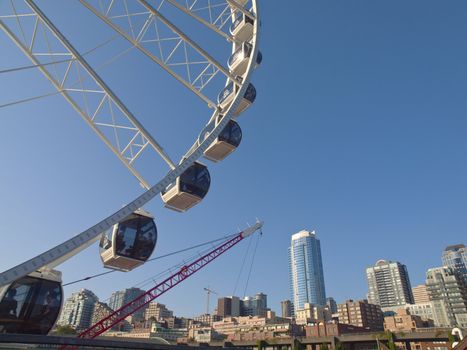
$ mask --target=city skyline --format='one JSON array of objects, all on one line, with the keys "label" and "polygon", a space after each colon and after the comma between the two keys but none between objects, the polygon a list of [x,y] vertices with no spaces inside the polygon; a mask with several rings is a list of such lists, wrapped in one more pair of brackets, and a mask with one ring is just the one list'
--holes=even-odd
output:
[{"label": "city skyline", "polygon": [[[249,242],[242,243],[205,270],[161,298],[160,302],[171,306],[175,313],[200,314],[205,310],[206,285],[224,295],[250,295],[261,290],[268,294],[268,303],[277,311],[281,300],[289,297],[287,251],[291,234],[303,228],[314,229],[320,234],[327,293],[338,301],[363,298],[367,290],[363,269],[380,259],[403,262],[409,269],[412,285],[424,283],[426,269],[440,265],[441,252],[446,246],[462,243],[466,230],[467,165],[463,160],[467,152],[465,111],[466,51],[464,40],[467,35],[465,2],[399,1],[381,3],[365,0],[361,3],[305,2],[293,16],[283,16],[283,3],[265,2],[261,5],[263,62],[252,78],[259,95],[253,106],[238,119],[244,135],[241,146],[222,163],[207,163],[213,180],[205,200],[184,214],[166,210],[158,197],[144,207],[155,216],[159,237],[153,258],[236,232],[258,218],[266,221],[247,288],[245,270],[235,294],[235,282]],[[141,187],[60,96],[49,97],[1,109],[0,141],[5,152],[0,181],[3,232],[0,265],[2,271],[51,248],[85,229],[116,210],[142,192]],[[98,72],[148,129],[164,142],[173,158],[178,160],[197,138],[208,117],[193,96],[141,55],[133,51]],[[37,2],[78,49],[83,53],[115,35],[77,2],[55,2],[41,0]],[[90,288],[103,300],[113,291],[133,287],[185,259],[185,255],[155,260],[127,274],[116,273],[65,287],[65,298],[79,288]],[[52,91],[50,84],[36,69],[0,76],[1,104]],[[66,284],[104,271],[96,245],[60,266]],[[0,37],[0,68],[5,69],[31,64],[3,33]],[[118,39],[88,58],[95,67],[126,46]],[[154,184],[164,170],[147,158],[143,164]],[[234,277],[230,285],[224,281],[226,275]],[[225,65],[229,53],[220,58]],[[225,42],[214,43],[220,49]]]}]

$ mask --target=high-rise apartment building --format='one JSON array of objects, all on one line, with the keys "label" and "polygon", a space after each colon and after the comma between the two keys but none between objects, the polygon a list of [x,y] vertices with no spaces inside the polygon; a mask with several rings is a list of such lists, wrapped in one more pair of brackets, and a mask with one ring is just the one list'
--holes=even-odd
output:
[{"label": "high-rise apartment building", "polygon": [[426,275],[426,284],[429,296],[433,304],[437,320],[441,325],[449,327],[456,326],[463,327],[467,327],[467,289],[460,275],[454,270],[448,267],[429,268]]},{"label": "high-rise apartment building", "polygon": [[443,265],[451,268],[459,274],[462,278],[463,282],[467,285],[467,249],[464,244],[456,244],[458,245],[453,245],[446,247],[442,255]]},{"label": "high-rise apartment building", "polygon": [[156,321],[160,321],[173,317],[173,311],[170,310],[163,304],[155,302],[150,302],[152,303],[149,303],[145,311],[144,312],[144,319],[149,320],[153,317]]},{"label": "high-rise apartment building", "polygon": [[422,284],[412,288],[412,291],[414,299],[414,303],[417,304],[429,303],[430,301],[426,285]]},{"label": "high-rise apartment building", "polygon": [[289,265],[290,281],[291,299],[293,303],[294,311],[304,308],[305,302],[322,307],[326,306],[326,298],[320,241],[317,239],[315,231],[308,231],[304,230],[292,235],[291,244],[289,248]]},{"label": "high-rise apartment building", "polygon": [[371,304],[366,300],[355,301],[349,300],[337,306],[338,312],[339,323],[347,324],[365,328],[376,331],[383,330],[384,319],[380,305]]},{"label": "high-rise apartment building", "polygon": [[81,289],[81,290],[72,294],[65,302],[57,324],[60,325],[70,325],[78,331],[84,330],[90,327],[95,305],[98,301],[98,297],[91,291],[86,289]]},{"label": "high-rise apartment building", "polygon": [[289,300],[283,300],[285,301],[281,301],[281,316],[284,318],[288,318],[293,316],[293,311],[292,302]]},{"label": "high-rise apartment building", "polygon": [[[131,288],[113,292],[109,300],[109,306],[114,310],[118,309],[140,296],[146,292],[138,288]],[[142,321],[144,318],[144,312],[147,307],[143,307],[132,315],[132,321]]]},{"label": "high-rise apartment building", "polygon": [[369,290],[368,295],[368,301],[372,304],[380,305],[382,309],[391,309],[395,310],[398,306],[404,306],[407,304],[413,304],[414,300],[408,273],[406,266],[398,262],[394,262],[383,260],[379,260],[375,266],[367,267],[366,272]]},{"label": "high-rise apartment building", "polygon": [[267,306],[267,295],[262,293],[258,293],[254,296],[246,296],[242,301],[240,305],[241,311],[241,316],[258,316],[265,317],[269,310]]}]

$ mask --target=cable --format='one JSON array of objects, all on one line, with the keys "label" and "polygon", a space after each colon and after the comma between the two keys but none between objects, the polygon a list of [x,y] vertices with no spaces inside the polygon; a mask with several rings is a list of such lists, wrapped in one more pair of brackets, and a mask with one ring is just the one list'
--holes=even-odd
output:
[{"label": "cable", "polygon": [[[73,57],[73,58],[55,61],[44,63],[29,65],[12,68],[8,69],[0,70],[0,74],[9,73],[25,70],[52,65],[74,61],[77,59]],[[89,54],[106,45],[117,38],[118,36],[117,34],[109,39],[85,52],[82,55],[83,57]]]},{"label": "cable", "polygon": [[243,271],[244,266],[247,259],[252,240],[252,235],[249,240],[248,246],[243,259],[242,260],[241,268],[237,277],[234,289],[232,295],[235,295],[238,285],[241,275]]},{"label": "cable", "polygon": [[258,235],[253,253],[252,259],[251,263],[250,268],[247,279],[244,291],[244,296],[246,295],[246,291],[248,286],[254,261],[259,240],[260,240],[261,235]]},{"label": "cable", "polygon": [[60,90],[58,91],[52,92],[36,96],[27,98],[20,100],[18,100],[4,104],[0,105],[0,109],[3,108],[23,103],[28,102],[55,95],[59,94],[63,91]]},{"label": "cable", "polygon": [[[154,261],[160,259],[190,250],[206,245],[231,238],[238,234],[234,234],[226,236],[190,247],[186,248],[173,252],[169,253],[147,260],[146,262]],[[66,286],[98,277],[112,273],[118,270],[112,270],[93,275],[74,281],[63,284],[63,286]],[[152,280],[157,277],[161,274],[168,272],[166,270],[141,282],[137,285],[144,283],[149,280]],[[181,266],[181,264],[179,264],[174,267],[169,268],[169,269]]]}]

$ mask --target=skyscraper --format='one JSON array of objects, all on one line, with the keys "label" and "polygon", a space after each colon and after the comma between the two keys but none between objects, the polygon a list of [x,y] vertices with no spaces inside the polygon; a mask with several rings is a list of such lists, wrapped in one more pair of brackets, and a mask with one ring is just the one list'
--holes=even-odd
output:
[{"label": "skyscraper", "polygon": [[[114,292],[109,299],[109,306],[114,310],[118,309],[140,296],[146,292],[138,288],[131,288],[123,290]],[[133,314],[133,320],[138,321],[142,321],[144,318],[144,313],[147,306],[145,306]]]},{"label": "skyscraper", "polygon": [[303,230],[291,236],[291,245],[289,248],[289,267],[290,279],[291,299],[293,302],[294,311],[304,308],[305,303],[310,303],[322,307],[326,306],[326,298],[320,242],[316,237],[315,231],[309,231]]},{"label": "skyscraper", "polygon": [[455,245],[447,246],[443,252],[442,257],[443,265],[451,268],[458,273],[461,277],[465,285],[467,286],[467,249],[464,244],[459,244]]},{"label": "skyscraper", "polygon": [[430,268],[426,274],[426,284],[429,296],[434,306],[434,311],[439,322],[443,326],[451,327],[452,326],[467,327],[467,289],[460,275],[454,270],[448,267]]},{"label": "skyscraper", "polygon": [[241,316],[260,316],[265,317],[269,310],[267,306],[267,295],[262,293],[258,293],[254,296],[248,296],[244,297],[244,298],[240,304],[241,312]]},{"label": "skyscraper", "polygon": [[93,314],[95,305],[98,301],[98,297],[91,291],[86,289],[81,289],[80,291],[72,294],[65,302],[57,324],[60,325],[69,325],[79,331],[81,331],[91,326],[91,321]]},{"label": "skyscraper", "polygon": [[413,304],[414,300],[408,273],[406,266],[398,262],[394,262],[383,260],[379,260],[375,266],[369,267],[366,270],[367,279],[369,288],[368,299],[369,303],[379,305],[384,309],[393,308],[399,306],[404,306],[407,304]]}]

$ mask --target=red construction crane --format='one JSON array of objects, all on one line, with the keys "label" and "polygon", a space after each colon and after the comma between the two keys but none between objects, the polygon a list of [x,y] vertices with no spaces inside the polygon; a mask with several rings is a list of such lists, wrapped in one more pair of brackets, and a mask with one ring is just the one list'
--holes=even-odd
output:
[{"label": "red construction crane", "polygon": [[180,270],[157,285],[132,301],[118,309],[111,314],[78,335],[79,338],[94,338],[107,331],[132,314],[141,308],[180,283],[187,278],[195,273],[219,256],[231,248],[245,238],[262,228],[262,222],[257,222],[256,224],[239,233],[231,239],[226,242],[221,244],[208,253],[194,261],[180,268]]}]

